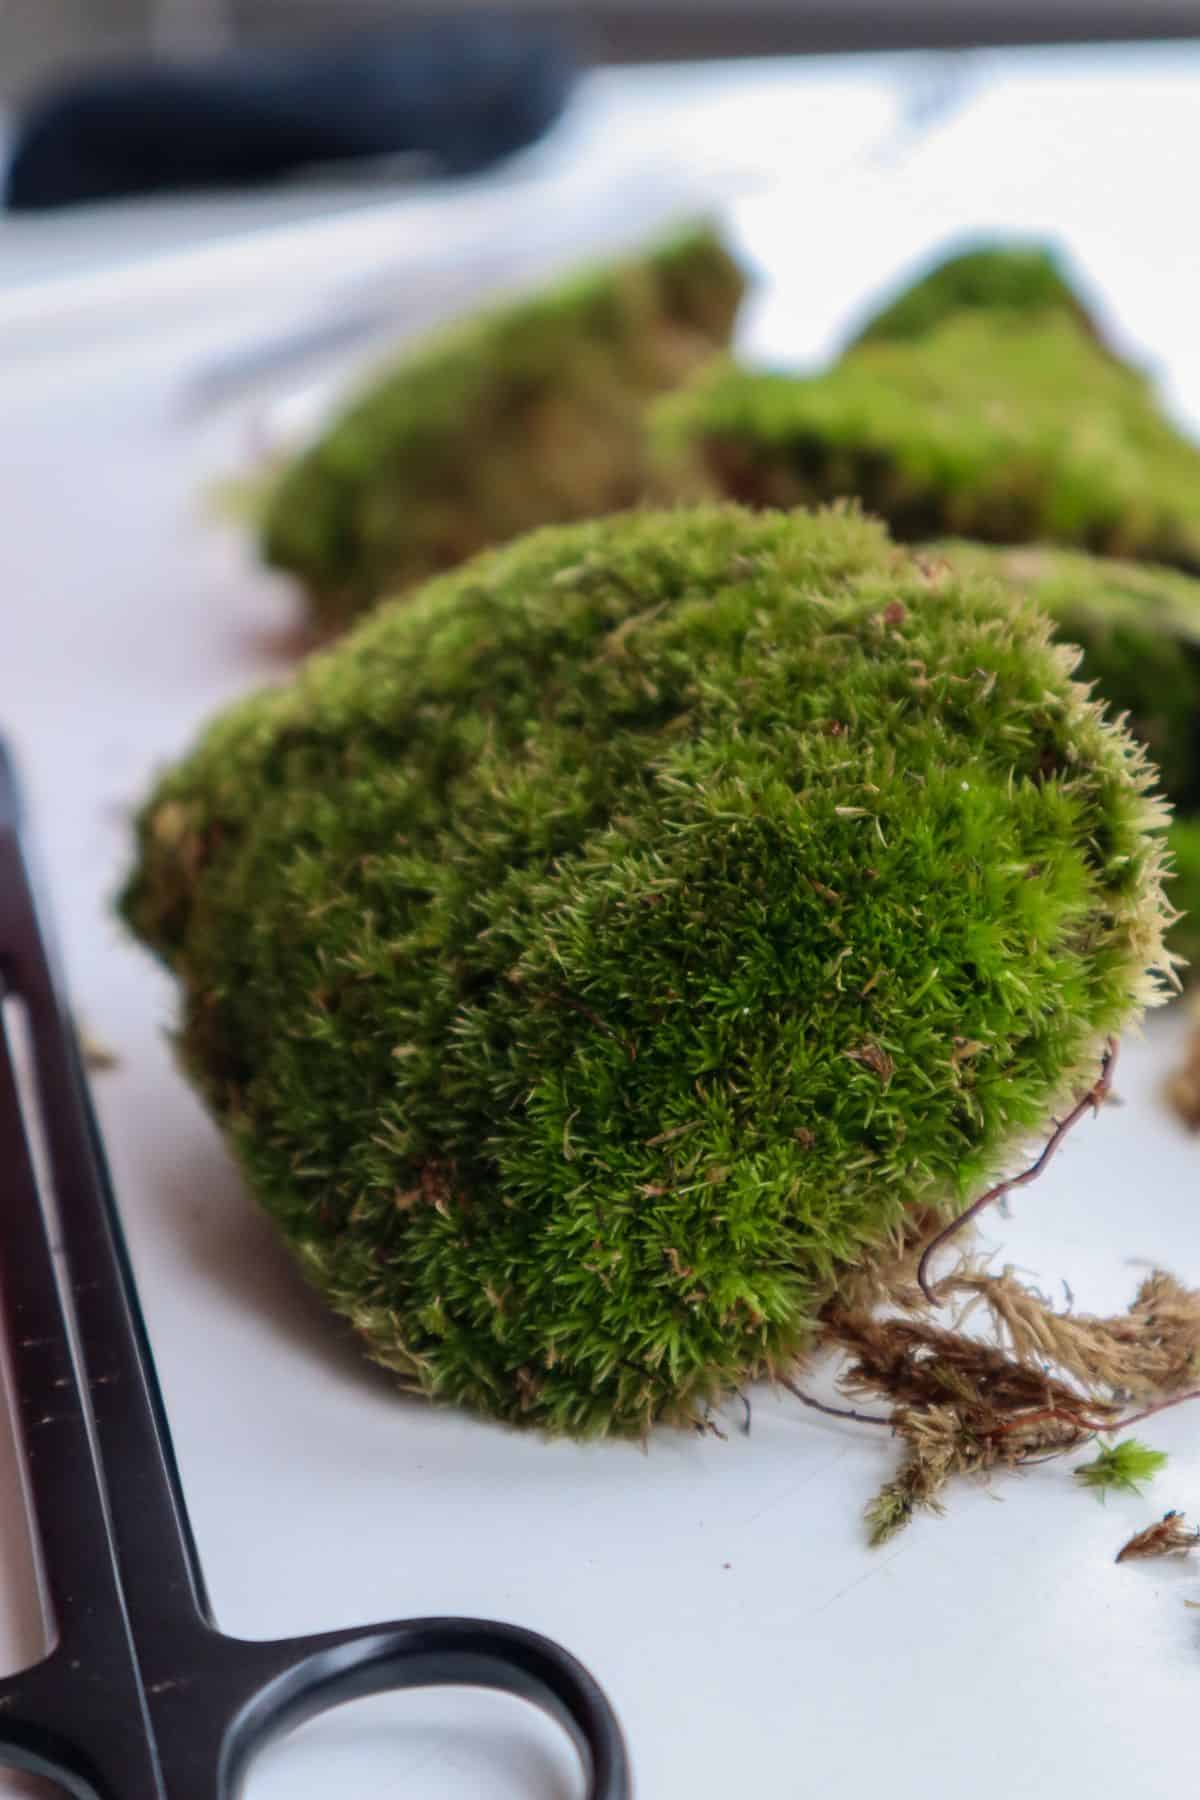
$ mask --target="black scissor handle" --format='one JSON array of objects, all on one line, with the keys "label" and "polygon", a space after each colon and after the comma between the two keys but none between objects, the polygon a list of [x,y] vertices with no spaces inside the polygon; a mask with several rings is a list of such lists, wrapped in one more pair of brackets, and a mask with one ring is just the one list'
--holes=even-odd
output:
[{"label": "black scissor handle", "polygon": [[[581,1663],[549,1638],[512,1625],[462,1618],[427,1618],[387,1623],[266,1644],[219,1641],[216,1651],[235,1669],[241,1660],[275,1667],[219,1720],[218,1800],[234,1800],[249,1762],[269,1743],[317,1715],[354,1700],[383,1693],[440,1686],[467,1686],[501,1692],[535,1704],[569,1735],[586,1773],[588,1800],[630,1800],[633,1786],[620,1726],[605,1695]],[[161,1751],[170,1762],[171,1728],[166,1718],[155,1722]],[[187,1729],[195,1742],[195,1705],[204,1706],[204,1687],[199,1683]],[[189,1705],[185,1688],[180,1693],[181,1709]]]},{"label": "black scissor handle", "polygon": [[[501,1692],[531,1703],[553,1719],[570,1738],[585,1774],[587,1800],[632,1800],[632,1776],[619,1723],[603,1692],[581,1663],[545,1636],[512,1625],[464,1618],[431,1617],[371,1625],[292,1639],[260,1641],[231,1638],[201,1621],[142,1642],[139,1672],[145,1722],[118,1706],[96,1708],[96,1671],[60,1647],[35,1666],[0,1683],[0,1762],[51,1779],[78,1800],[237,1800],[252,1762],[268,1745],[324,1712],[358,1699],[422,1688],[457,1685]],[[153,1743],[154,1774],[145,1782],[135,1772],[145,1743]]]}]

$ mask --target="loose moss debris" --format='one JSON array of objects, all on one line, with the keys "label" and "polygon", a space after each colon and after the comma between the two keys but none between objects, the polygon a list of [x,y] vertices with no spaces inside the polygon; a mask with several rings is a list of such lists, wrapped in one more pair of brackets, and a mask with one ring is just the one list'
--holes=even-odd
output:
[{"label": "loose moss debris", "polygon": [[[937,1287],[935,1302],[948,1310],[944,1324],[934,1318],[915,1274],[928,1227],[917,1219],[895,1239],[892,1260],[866,1265],[843,1281],[841,1294],[825,1311],[823,1345],[847,1359],[838,1383],[852,1403],[865,1396],[891,1403],[886,1416],[824,1406],[824,1410],[889,1427],[902,1445],[901,1465],[866,1510],[872,1544],[884,1544],[920,1510],[941,1513],[945,1488],[953,1478],[1027,1466],[1069,1453],[1175,1405],[1200,1398],[1200,1294],[1158,1270],[1142,1284],[1128,1312],[1107,1318],[1059,1310],[1007,1269],[997,1274],[968,1256]],[[974,1319],[983,1325],[983,1336],[967,1329]]]},{"label": "loose moss debris", "polygon": [[1144,374],[1117,361],[1064,312],[956,310],[920,338],[864,342],[828,372],[807,378],[747,371],[725,363],[655,408],[654,432],[659,454],[675,479],[756,507],[794,507],[856,496],[906,542],[951,535],[1004,544],[1046,542],[1200,572],[1200,450],[1181,436],[1163,415]]},{"label": "loose moss debris", "polygon": [[76,1020],[76,1032],[84,1065],[89,1073],[108,1073],[120,1067],[121,1061],[119,1053],[110,1045],[91,1032],[86,1025]]},{"label": "loose moss debris", "polygon": [[1159,1521],[1130,1538],[1115,1557],[1116,1562],[1153,1559],[1169,1556],[1186,1556],[1200,1544],[1200,1531],[1188,1527],[1185,1515],[1177,1511],[1169,1511]]},{"label": "loose moss debris", "polygon": [[315,626],[336,629],[380,599],[460,563],[475,552],[545,523],[586,518],[640,501],[648,480],[644,411],[649,399],[679,384],[729,341],[744,285],[739,267],[713,231],[694,227],[634,258],[585,272],[555,287],[469,320],[418,346],[367,385],[321,438],[282,473],[266,507],[260,539],[266,561],[300,578]]},{"label": "loose moss debris", "polygon": [[1142,1488],[1166,1467],[1168,1458],[1165,1453],[1154,1450],[1133,1437],[1102,1448],[1093,1460],[1076,1468],[1074,1472],[1075,1479],[1103,1500],[1112,1492],[1126,1492],[1140,1495]]},{"label": "loose moss debris", "polygon": [[[1020,1374],[1000,1379],[981,1347],[965,1369],[948,1327],[872,1323],[860,1295],[906,1230],[955,1216],[1051,1115],[1093,1082],[1102,1043],[1163,989],[1162,811],[1141,748],[1088,697],[1041,615],[990,580],[931,574],[855,512],[778,516],[717,507],[540,531],[385,609],[282,686],[231,709],[147,800],[123,910],[181,982],[180,1053],[306,1272],[374,1356],[414,1390],[555,1433],[642,1433],[659,1420],[692,1424],[758,1376],[793,1377],[798,1359],[830,1335],[855,1352],[858,1384],[884,1379],[906,1442],[939,1434],[942,1474],[967,1463],[962,1423],[938,1417],[980,1383],[994,1419],[1030,1408],[1038,1418],[972,1438],[977,1467],[1080,1438],[1038,1345],[1047,1322],[1013,1283],[977,1291],[1010,1333]],[[1158,1288],[1130,1323],[1060,1321],[1054,1346],[1067,1368],[1117,1371],[1125,1393],[1139,1392],[1129,1338],[1163,1387],[1180,1359],[1172,1296]],[[894,1505],[928,1503],[937,1485],[923,1474]]]}]

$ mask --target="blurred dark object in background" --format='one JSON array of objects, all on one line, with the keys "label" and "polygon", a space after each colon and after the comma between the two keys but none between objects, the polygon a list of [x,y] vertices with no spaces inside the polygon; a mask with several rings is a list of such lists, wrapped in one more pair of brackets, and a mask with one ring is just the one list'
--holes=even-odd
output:
[{"label": "blurred dark object in background", "polygon": [[[606,63],[898,49],[936,50],[979,47],[1200,37],[1200,4],[1195,0],[499,0],[505,15],[526,25],[568,20],[591,61]],[[0,102],[8,103],[50,78],[141,54],[303,44],[321,31],[485,18],[496,10],[496,0],[0,0]]]},{"label": "blurred dark object in background", "polygon": [[51,85],[30,103],[18,121],[4,200],[10,210],[37,210],[120,196],[241,185],[278,178],[304,166],[414,152],[428,157],[439,173],[464,174],[480,170],[537,140],[563,111],[576,70],[569,32],[553,25],[523,25],[478,14],[473,18],[358,33],[296,48],[236,51],[176,64],[141,60]]},{"label": "blurred dark object in background", "polygon": [[[1200,4],[1195,0],[523,0],[522,14],[565,12],[586,27],[588,53],[599,62],[626,62],[909,50],[943,50],[1200,37]],[[293,9],[296,0],[239,0],[239,13],[277,17]],[[351,0],[355,8],[376,7],[387,0]],[[447,5],[487,5],[488,0],[446,0]],[[309,12],[322,0],[303,0]]]}]

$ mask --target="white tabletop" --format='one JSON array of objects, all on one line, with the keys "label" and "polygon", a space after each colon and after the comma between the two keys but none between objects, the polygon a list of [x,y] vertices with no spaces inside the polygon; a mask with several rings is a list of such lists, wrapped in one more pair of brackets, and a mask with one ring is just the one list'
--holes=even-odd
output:
[{"label": "white tabletop", "polygon": [[[21,761],[82,1018],[121,1058],[94,1086],[202,1555],[220,1623],[248,1636],[301,1632],[391,1615],[462,1612],[509,1619],[555,1635],[593,1668],[623,1715],[645,1798],[822,1795],[1174,1798],[1190,1780],[1200,1664],[1200,1569],[1112,1565],[1123,1537],[1172,1505],[1200,1515],[1200,1414],[1181,1409],[1144,1430],[1172,1461],[1147,1498],[1095,1503],[1060,1464],[951,1494],[947,1518],[922,1520],[881,1553],[865,1549],[859,1513],[892,1463],[887,1442],[756,1394],[752,1435],[720,1441],[660,1432],[648,1447],[552,1444],[398,1399],[304,1290],[169,1056],[170,985],[114,924],[106,904],[129,853],[127,814],[149,777],[223,700],[287,672],[277,647],[291,599],[205,511],[204,487],[240,460],[261,424],[262,388],[206,410],[196,406],[195,376],[284,331],[334,316],[361,284],[400,291],[406,317],[447,305],[457,263],[483,242],[475,285],[506,281],[712,194],[763,277],[745,330],[748,353],[802,362],[829,353],[863,299],[954,230],[1055,230],[1075,253],[1128,345],[1156,360],[1177,413],[1200,422],[1199,266],[1187,219],[1200,123],[1200,52],[812,65],[597,78],[564,134],[523,166],[450,200],[432,191],[329,207],[234,208],[220,229],[110,238],[103,215],[0,234],[0,720]],[[1067,1276],[1082,1308],[1124,1305],[1149,1258],[1200,1282],[1199,1149],[1165,1114],[1157,1091],[1185,1030],[1180,1014],[1160,1017],[1122,1063],[1123,1107],[1081,1127],[1052,1171],[987,1238],[1050,1287]],[[580,1782],[552,1727],[510,1701],[453,1693],[362,1703],[273,1751],[250,1782],[255,1800],[394,1790],[409,1800],[573,1800]],[[0,1657],[16,1667],[39,1647],[11,1456],[0,1463]],[[923,134],[904,122],[913,95],[943,109]]]}]

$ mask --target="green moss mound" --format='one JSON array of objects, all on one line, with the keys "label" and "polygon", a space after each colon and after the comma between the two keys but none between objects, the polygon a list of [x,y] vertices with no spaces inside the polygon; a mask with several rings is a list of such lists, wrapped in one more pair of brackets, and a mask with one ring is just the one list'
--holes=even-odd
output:
[{"label": "green moss mound", "polygon": [[1200,958],[1200,584],[1191,577],[1153,566],[1123,563],[1037,547],[997,550],[958,541],[931,547],[935,555],[944,555],[959,572],[980,580],[994,575],[1015,592],[1025,592],[1053,619],[1057,638],[1082,647],[1081,678],[1095,683],[1097,693],[1113,713],[1125,715],[1133,734],[1147,746],[1175,815],[1169,838],[1176,872],[1167,892],[1182,916],[1171,932],[1171,945],[1192,964]]},{"label": "green moss mound", "polygon": [[1095,682],[1110,711],[1127,714],[1134,734],[1147,745],[1161,778],[1164,792],[1179,812],[1200,812],[1200,581],[1160,567],[1106,560],[1038,546],[999,551],[955,540],[930,547],[935,556],[944,555],[957,569],[976,578],[997,577],[1014,591],[1026,592],[1054,620],[1058,637],[1082,647],[1081,678]]},{"label": "green moss mound", "polygon": [[300,578],[316,625],[336,629],[379,599],[456,565],[472,554],[541,524],[583,518],[627,506],[641,498],[648,477],[644,414],[648,400],[679,384],[729,341],[745,282],[734,259],[711,229],[694,227],[654,247],[643,255],[583,273],[559,285],[467,321],[417,347],[364,388],[318,442],[283,472],[266,507],[260,541],[266,561]]},{"label": "green moss mound", "polygon": [[378,1359],[425,1393],[563,1433],[640,1432],[657,1419],[680,1420],[803,1350],[822,1303],[918,1209],[955,1210],[1057,1103],[1094,1080],[1099,1042],[1151,996],[1162,955],[1157,803],[1148,797],[1142,751],[1088,699],[1042,617],[997,583],[922,565],[857,514],[757,515],[729,506],[548,529],[488,556],[376,615],[294,678],[223,715],[146,803],[123,910],[180,979],[182,1056],[309,1276]]},{"label": "green moss mound", "polygon": [[1055,252],[1045,245],[1014,242],[977,244],[949,256],[940,257],[897,295],[873,314],[854,336],[849,347],[873,342],[913,340],[925,336],[948,318],[963,311],[1021,313],[1027,320],[1060,312],[1099,340],[1099,332]]},{"label": "green moss mound", "polygon": [[689,469],[701,489],[757,506],[793,507],[855,495],[904,541],[951,535],[1009,544],[1040,541],[1200,571],[1200,453],[1165,420],[1143,375],[1113,359],[1062,314],[1031,320],[1018,313],[958,312],[921,339],[865,344],[828,372],[808,379],[723,368],[657,407],[655,429],[663,460],[674,469]]},{"label": "green moss mound", "polygon": [[1168,838],[1172,878],[1168,886],[1168,898],[1181,915],[1168,936],[1171,947],[1186,963],[1185,980],[1194,986],[1200,963],[1200,813],[1173,819]]}]

